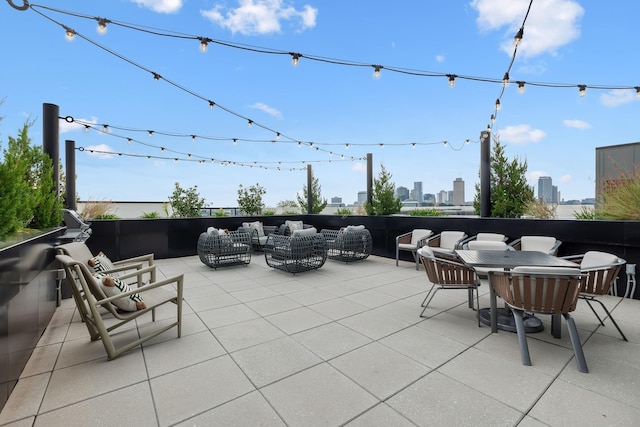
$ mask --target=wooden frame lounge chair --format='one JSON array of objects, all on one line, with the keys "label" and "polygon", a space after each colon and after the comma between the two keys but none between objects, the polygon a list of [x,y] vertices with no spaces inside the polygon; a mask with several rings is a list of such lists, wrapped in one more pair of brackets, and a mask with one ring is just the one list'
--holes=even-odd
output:
[{"label": "wooden frame lounge chair", "polygon": [[410,251],[414,259],[416,266],[416,270],[418,270],[420,261],[417,251],[419,249],[426,244],[428,238],[433,235],[433,231],[426,229],[415,229],[409,232],[404,233],[396,237],[396,266],[398,266],[399,256],[399,251]]}]

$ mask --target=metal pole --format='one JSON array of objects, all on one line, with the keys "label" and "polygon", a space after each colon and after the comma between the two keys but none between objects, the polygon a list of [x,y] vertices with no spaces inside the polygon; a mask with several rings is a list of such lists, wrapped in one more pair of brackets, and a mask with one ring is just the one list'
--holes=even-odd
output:
[{"label": "metal pole", "polygon": [[308,163],[307,168],[307,214],[312,214],[313,199],[312,190],[313,177],[312,172],[312,165]]},{"label": "metal pole", "polygon": [[372,157],[372,153],[367,153],[367,186],[366,190],[367,194],[367,204],[372,205],[373,193],[372,191],[373,187],[373,178]]},{"label": "metal pole", "polygon": [[487,129],[486,131],[481,132],[480,139],[481,150],[480,173],[480,217],[491,217],[491,200],[490,196],[491,192],[490,169],[490,133]]},{"label": "metal pole", "polygon": [[65,154],[66,176],[66,190],[65,205],[67,209],[76,211],[76,187],[75,156],[75,141],[71,140],[65,140]]},{"label": "metal pole", "polygon": [[59,196],[59,114],[59,107],[53,104],[43,103],[43,150],[51,158],[53,165],[53,170],[52,174],[56,190],[56,195]]}]

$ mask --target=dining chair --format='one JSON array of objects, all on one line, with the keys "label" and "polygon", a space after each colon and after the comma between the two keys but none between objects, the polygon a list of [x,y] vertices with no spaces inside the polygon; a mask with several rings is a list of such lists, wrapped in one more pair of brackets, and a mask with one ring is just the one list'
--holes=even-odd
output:
[{"label": "dining chair", "polygon": [[562,258],[575,262],[579,265],[580,270],[586,277],[582,284],[580,292],[579,298],[587,302],[588,305],[597,318],[601,326],[605,326],[602,318],[598,314],[590,302],[595,302],[599,303],[606,313],[606,317],[609,317],[624,341],[628,341],[626,337],[608,309],[605,305],[598,297],[608,295],[622,267],[627,262],[613,254],[597,251],[589,251],[582,255],[567,256]]},{"label": "dining chair", "polygon": [[498,271],[494,270],[489,272],[489,280],[497,295],[503,299],[513,312],[523,365],[531,366],[531,358],[529,353],[523,316],[525,312],[537,314],[548,314],[553,316],[552,322],[556,321],[558,315],[565,317],[579,372],[588,373],[587,365],[574,319],[570,314],[576,307],[584,277],[578,268],[546,267],[516,267],[510,271]]},{"label": "dining chair", "polygon": [[544,252],[556,256],[558,249],[563,242],[551,236],[523,236],[508,244],[515,250],[530,251],[535,251]]},{"label": "dining chair", "polygon": [[396,237],[396,266],[398,266],[399,256],[399,251],[410,251],[414,259],[417,271],[419,268],[419,258],[417,254],[417,250],[426,244],[426,239],[434,233],[428,229],[415,229],[407,233],[402,234]]},{"label": "dining chair", "polygon": [[[479,283],[476,279],[476,275],[474,269],[463,264],[447,259],[441,258],[436,256],[431,248],[427,246],[423,246],[417,252],[420,259],[425,269],[429,281],[432,285],[421,305],[423,309],[420,315],[422,317],[432,299],[439,290],[450,289],[467,289],[469,294],[469,307],[474,309],[473,298],[474,290],[476,298],[476,307],[479,307],[479,294],[478,289]],[[480,321],[478,318],[478,326],[480,326]]]}]

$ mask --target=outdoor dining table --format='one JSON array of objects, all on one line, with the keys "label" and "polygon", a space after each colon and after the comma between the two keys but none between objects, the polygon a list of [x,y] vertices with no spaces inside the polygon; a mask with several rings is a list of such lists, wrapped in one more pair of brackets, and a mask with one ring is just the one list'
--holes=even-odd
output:
[{"label": "outdoor dining table", "polygon": [[[535,251],[508,251],[486,250],[456,250],[455,252],[463,263],[473,268],[478,267],[509,270],[515,267],[522,266],[549,267],[576,267],[575,263],[543,252]],[[481,322],[490,326],[493,333],[500,329],[515,332],[515,323],[511,311],[507,308],[497,309],[496,295],[494,289],[490,285],[490,307],[479,309],[478,315]],[[525,332],[538,332],[544,329],[541,320],[531,314],[525,318]],[[557,324],[552,326],[552,333],[553,337],[559,337],[559,322],[554,322]]]}]

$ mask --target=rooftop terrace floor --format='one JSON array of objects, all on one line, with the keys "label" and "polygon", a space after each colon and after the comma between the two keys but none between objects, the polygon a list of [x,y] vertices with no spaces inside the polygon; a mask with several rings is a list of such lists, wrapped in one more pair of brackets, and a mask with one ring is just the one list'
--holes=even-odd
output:
[{"label": "rooftop terrace floor", "polygon": [[[141,426],[200,425],[243,426],[411,426],[416,425],[537,426],[596,425],[637,426],[640,422],[640,301],[608,297],[604,300],[630,341],[625,343],[608,320],[602,328],[583,300],[574,313],[590,373],[578,373],[565,322],[561,339],[551,338],[549,318],[543,317],[545,331],[527,335],[533,366],[522,366],[516,334],[508,332],[490,333],[489,326],[478,327],[475,312],[468,308],[466,291],[440,291],[426,312],[428,319],[419,317],[428,282],[424,271],[415,271],[415,264],[376,257],[349,264],[329,260],[321,269],[294,275],[270,269],[261,254],[254,254],[250,265],[209,270],[197,257],[157,260],[160,276],[185,274],[183,334],[178,340],[174,329],[110,362],[100,341],[92,342],[71,298],[63,301],[48,326],[0,416],[0,425],[20,426],[129,425]],[[118,335],[123,341],[176,315],[174,306],[165,308],[154,325],[149,314]],[[481,291],[481,306],[489,306],[487,287]]]}]

